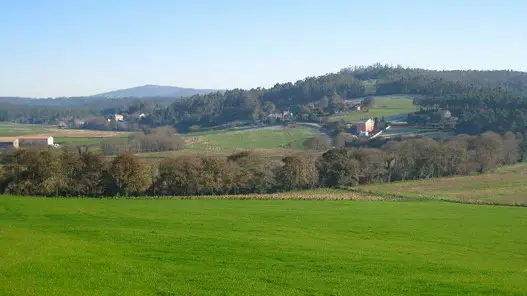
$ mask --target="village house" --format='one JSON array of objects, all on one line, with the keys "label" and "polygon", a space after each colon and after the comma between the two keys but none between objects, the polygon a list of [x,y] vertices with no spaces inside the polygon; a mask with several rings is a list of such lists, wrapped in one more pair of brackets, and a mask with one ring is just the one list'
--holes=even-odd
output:
[{"label": "village house", "polygon": [[37,147],[54,146],[54,138],[50,136],[20,136],[22,137],[18,137],[18,140],[19,148],[32,147]]},{"label": "village house", "polygon": [[374,130],[375,126],[375,122],[370,118],[371,119],[363,120],[359,120],[356,124],[356,131],[358,135],[365,136],[369,136],[370,133]]},{"label": "village house", "polygon": [[277,119],[284,120],[285,120],[293,118],[293,113],[288,111],[284,111],[280,113],[272,113],[267,116],[268,119],[272,119],[279,120]]},{"label": "village house", "polygon": [[58,123],[57,126],[59,129],[64,129],[68,128],[68,126],[66,122],[62,121]]},{"label": "village house", "polygon": [[124,121],[124,116],[120,114],[114,114],[114,116],[113,116],[115,121],[117,122],[121,122]]},{"label": "village house", "polygon": [[84,126],[85,122],[85,121],[79,119],[75,119],[73,122],[76,127],[79,127]]},{"label": "village house", "polygon": [[124,120],[124,116],[120,114],[115,114],[113,115],[108,118],[107,119],[108,122],[111,122],[113,120],[116,122],[123,122]]}]

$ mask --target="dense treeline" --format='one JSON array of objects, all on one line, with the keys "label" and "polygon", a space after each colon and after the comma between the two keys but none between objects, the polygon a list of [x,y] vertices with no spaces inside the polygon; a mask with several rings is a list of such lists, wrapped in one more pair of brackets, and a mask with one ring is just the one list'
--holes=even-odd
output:
[{"label": "dense treeline", "polygon": [[387,83],[394,81],[428,81],[429,84],[435,81],[445,81],[456,84],[478,88],[500,88],[506,91],[521,94],[527,92],[527,73],[518,71],[508,70],[432,70],[416,68],[405,68],[401,66],[395,66],[376,64],[369,66],[360,66],[350,67],[342,70],[341,73],[349,75],[361,80],[371,80],[380,81],[381,85]]},{"label": "dense treeline", "polygon": [[345,109],[344,100],[360,97],[365,94],[365,88],[360,80],[348,75],[334,74],[329,74],[315,78],[309,78],[293,83],[278,84],[269,89],[260,88],[248,90],[236,89],[222,93],[216,93],[205,95],[197,95],[175,102],[163,110],[159,110],[149,117],[149,123],[153,125],[176,125],[181,130],[193,125],[202,126],[214,126],[236,121],[251,121],[264,120],[268,115],[278,111],[284,111],[289,110],[300,114],[302,106],[314,109],[322,109],[321,112],[335,113]]},{"label": "dense treeline", "polygon": [[509,132],[503,135],[488,132],[479,136],[459,135],[449,140],[437,141],[427,138],[419,138],[389,142],[380,148],[343,148],[330,150],[316,157],[311,154],[297,154],[274,160],[254,152],[246,151],[233,154],[228,157],[187,156],[164,160],[160,163],[148,165],[129,152],[113,158],[106,158],[99,154],[80,149],[18,150],[7,155],[0,176],[0,192],[11,194],[54,196],[125,196],[148,195],[158,196],[173,195],[208,195],[262,193],[321,187],[355,186],[359,184],[485,173],[495,168],[525,160],[527,145],[522,135]]},{"label": "dense treeline", "polygon": [[[422,100],[416,100],[415,104],[421,105],[424,109],[439,108],[451,108],[452,113],[461,120],[458,132],[463,133],[478,134],[487,130],[502,132],[509,130],[522,132],[523,122],[527,120],[525,102],[527,102],[527,73],[511,71],[436,71],[379,65],[349,68],[336,73],[313,78],[309,78],[292,83],[278,84],[269,89],[236,90],[213,94],[196,96],[175,102],[164,110],[158,110],[149,119],[152,125],[177,125],[184,131],[190,126],[214,126],[237,120],[253,121],[265,119],[267,115],[277,110],[292,110],[299,120],[317,121],[322,116],[348,111],[347,100],[374,94],[379,95],[406,94],[413,95]],[[479,115],[480,111],[494,112]],[[514,116],[510,116],[514,109]],[[476,103],[478,108],[473,108]]]},{"label": "dense treeline", "polygon": [[37,107],[29,105],[9,103],[0,103],[0,121],[5,121],[30,124],[55,124],[67,118],[84,118],[98,113],[98,111],[83,107],[69,108],[57,106],[53,107]]},{"label": "dense treeline", "polygon": [[[110,130],[129,129],[122,127],[118,126],[113,123],[108,123],[107,118],[116,113],[125,113],[129,114],[144,113],[152,113],[156,110],[163,109],[178,98],[124,98],[114,99],[91,97],[79,98],[43,99],[15,98],[0,98],[0,121],[5,121],[28,124],[42,124],[55,125],[61,123],[66,123],[69,127],[76,128],[84,128]],[[139,125],[135,123],[130,129],[139,129]]]},{"label": "dense treeline", "polygon": [[126,153],[140,153],[151,152],[172,151],[184,149],[185,141],[177,132],[175,128],[169,126],[165,126],[151,129],[146,128],[131,135],[128,139],[118,138],[111,140],[105,141],[101,143],[101,149],[104,155],[114,155]]},{"label": "dense treeline", "polygon": [[523,133],[527,132],[527,99],[519,95],[497,89],[483,89],[471,90],[464,93],[451,93],[447,95],[416,99],[416,103],[425,108],[433,109],[442,108],[450,110],[453,116],[459,117],[456,127],[457,133],[464,133],[477,134],[487,131],[503,132],[507,131],[511,131]]}]

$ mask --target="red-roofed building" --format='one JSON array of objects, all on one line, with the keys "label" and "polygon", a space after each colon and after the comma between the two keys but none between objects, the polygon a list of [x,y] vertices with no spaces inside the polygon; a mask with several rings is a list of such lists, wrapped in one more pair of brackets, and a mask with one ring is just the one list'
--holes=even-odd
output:
[{"label": "red-roofed building", "polygon": [[356,123],[357,134],[367,136],[374,130],[375,122],[371,119],[367,119],[369,120],[361,120]]}]

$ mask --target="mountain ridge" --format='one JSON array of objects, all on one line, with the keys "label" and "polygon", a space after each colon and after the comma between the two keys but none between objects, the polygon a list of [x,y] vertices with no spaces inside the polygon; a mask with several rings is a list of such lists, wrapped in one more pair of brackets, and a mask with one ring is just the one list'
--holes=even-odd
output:
[{"label": "mountain ridge", "polygon": [[170,86],[149,84],[145,84],[145,85],[111,91],[90,96],[93,97],[119,98],[130,97],[135,97],[139,98],[146,97],[186,97],[199,94],[205,94],[217,92],[223,90],[211,89],[203,89],[187,88],[174,86]]}]

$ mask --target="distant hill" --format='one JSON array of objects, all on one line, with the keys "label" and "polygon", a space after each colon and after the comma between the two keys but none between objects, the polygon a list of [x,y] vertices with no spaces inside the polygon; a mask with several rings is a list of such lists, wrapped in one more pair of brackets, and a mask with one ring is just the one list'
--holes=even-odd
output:
[{"label": "distant hill", "polygon": [[[149,113],[147,125],[154,126],[173,125],[182,132],[193,126],[201,128],[230,124],[234,121],[265,121],[270,113],[288,110],[299,116],[302,121],[319,122],[322,117],[348,112],[345,101],[362,98],[367,95],[408,95],[421,97],[415,103],[426,109],[447,106],[455,117],[460,119],[456,127],[459,132],[474,134],[489,130],[501,132],[511,131],[525,133],[527,139],[527,73],[518,71],[506,70],[485,71],[481,70],[447,70],[443,71],[398,67],[376,64],[369,66],[348,67],[337,72],[292,82],[277,84],[271,88],[237,89],[221,91],[150,85],[104,93],[96,96],[47,99],[39,99],[4,97],[0,99],[0,121],[15,121],[25,123],[38,123],[55,124],[59,121],[118,113],[130,114],[140,109]],[[105,126],[109,130],[115,127]]]},{"label": "distant hill", "polygon": [[149,85],[143,85],[145,86],[140,86],[126,89],[122,89],[99,94],[92,96],[95,97],[118,98],[133,97],[139,98],[146,97],[186,97],[199,94],[205,94],[217,92],[219,90],[209,89],[200,89],[184,88],[171,86]]}]

